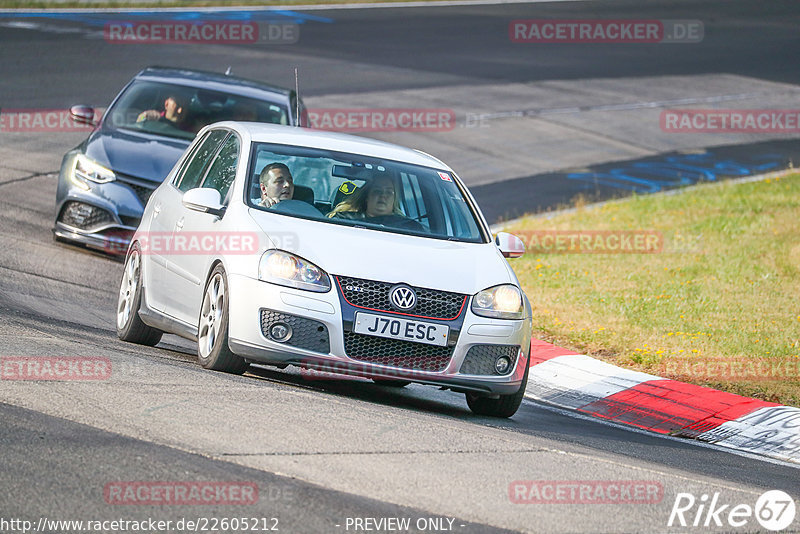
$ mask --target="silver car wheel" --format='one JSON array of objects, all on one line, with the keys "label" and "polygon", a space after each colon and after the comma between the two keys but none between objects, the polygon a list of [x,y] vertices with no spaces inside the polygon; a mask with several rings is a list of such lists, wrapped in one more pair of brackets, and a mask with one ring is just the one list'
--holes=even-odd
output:
[{"label": "silver car wheel", "polygon": [[133,250],[130,255],[126,264],[121,285],[118,299],[117,318],[117,326],[121,329],[127,325],[131,314],[133,310],[136,291],[139,278],[140,263],[140,259],[138,250]]},{"label": "silver car wheel", "polygon": [[198,344],[201,357],[205,358],[209,357],[219,336],[222,325],[222,318],[225,302],[225,288],[223,279],[221,274],[216,273],[208,284],[204,297],[201,311]]}]

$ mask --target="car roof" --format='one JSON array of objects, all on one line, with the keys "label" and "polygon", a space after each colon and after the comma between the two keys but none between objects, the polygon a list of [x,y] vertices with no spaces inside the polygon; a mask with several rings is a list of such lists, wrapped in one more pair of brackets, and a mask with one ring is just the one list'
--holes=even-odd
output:
[{"label": "car roof", "polygon": [[288,100],[292,90],[257,81],[219,73],[189,69],[182,69],[167,67],[151,66],[142,70],[134,78],[138,80],[155,81],[218,91],[258,98]]},{"label": "car roof", "polygon": [[290,126],[261,123],[229,121],[225,123],[219,123],[211,126],[233,126],[248,133],[253,142],[262,142],[323,149],[342,152],[351,153],[443,169],[451,170],[448,166],[438,159],[421,151],[373,139],[340,133]]}]

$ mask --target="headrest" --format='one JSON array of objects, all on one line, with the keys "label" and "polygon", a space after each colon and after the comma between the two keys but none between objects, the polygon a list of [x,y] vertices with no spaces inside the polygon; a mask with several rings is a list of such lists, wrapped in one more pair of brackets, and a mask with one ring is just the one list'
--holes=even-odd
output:
[{"label": "headrest", "polygon": [[295,185],[294,190],[293,199],[303,201],[312,205],[314,205],[315,198],[313,189],[309,187],[300,185]]}]

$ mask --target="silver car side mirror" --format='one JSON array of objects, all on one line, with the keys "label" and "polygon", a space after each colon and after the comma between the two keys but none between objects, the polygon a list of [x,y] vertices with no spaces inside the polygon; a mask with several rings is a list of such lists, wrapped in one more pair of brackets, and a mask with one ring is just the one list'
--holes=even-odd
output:
[{"label": "silver car side mirror", "polygon": [[95,111],[93,107],[82,105],[75,105],[70,108],[70,117],[76,122],[80,124],[86,124],[92,126],[97,125],[94,119],[95,115]]},{"label": "silver car side mirror", "polygon": [[505,232],[499,232],[495,237],[495,242],[504,257],[509,258],[517,258],[522,256],[525,251],[525,246],[523,241],[515,235]]},{"label": "silver car side mirror", "polygon": [[220,192],[212,188],[195,188],[185,192],[182,198],[182,204],[187,208],[192,210],[215,215],[221,217],[224,213],[225,209],[221,202]]}]

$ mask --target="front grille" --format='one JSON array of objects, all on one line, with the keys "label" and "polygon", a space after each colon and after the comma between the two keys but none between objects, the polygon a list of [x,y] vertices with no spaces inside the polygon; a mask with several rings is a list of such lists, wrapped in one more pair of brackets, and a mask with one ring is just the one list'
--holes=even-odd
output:
[{"label": "front grille", "polygon": [[132,189],[143,204],[145,205],[154,191],[158,186],[158,184],[149,185],[145,185],[145,183],[124,177],[118,175],[118,180]]},{"label": "front grille", "polygon": [[504,356],[508,357],[511,363],[507,374],[512,373],[520,347],[515,345],[502,345],[484,344],[482,345],[475,345],[470,348],[467,353],[459,371],[461,374],[478,375],[499,375],[495,369],[495,362],[500,356]]},{"label": "front grille", "polygon": [[67,225],[79,228],[83,230],[88,230],[113,222],[113,216],[107,211],[101,208],[84,203],[74,201],[70,201],[65,204],[60,216],[59,221]]},{"label": "front grille", "polygon": [[454,348],[377,337],[348,332],[344,332],[345,351],[347,356],[355,360],[398,368],[432,372],[443,371],[447,366],[452,356]]},{"label": "front grille", "polygon": [[314,320],[265,309],[261,309],[261,328],[263,335],[269,339],[273,339],[269,332],[270,326],[276,323],[284,323],[290,326],[292,330],[292,336],[282,344],[326,354],[330,352],[329,335],[328,330],[325,324]]},{"label": "front grille", "polygon": [[[390,289],[396,284],[340,276],[336,276],[345,298],[352,305],[358,307],[384,311],[398,313],[390,304],[389,295]],[[423,288],[413,287],[417,297],[417,303],[415,308],[406,313],[431,318],[449,320],[457,318],[462,309],[467,296],[460,294]]]}]

